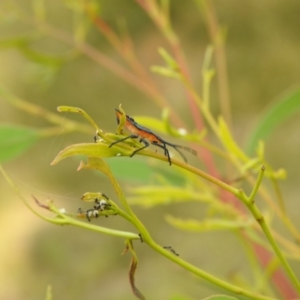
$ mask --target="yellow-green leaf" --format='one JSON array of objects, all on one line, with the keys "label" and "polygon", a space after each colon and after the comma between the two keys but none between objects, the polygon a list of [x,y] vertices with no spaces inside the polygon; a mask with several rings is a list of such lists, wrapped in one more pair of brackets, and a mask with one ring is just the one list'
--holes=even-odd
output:
[{"label": "yellow-green leaf", "polygon": [[53,165],[66,158],[71,156],[78,155],[84,155],[90,157],[96,157],[100,158],[105,157],[113,157],[122,155],[118,149],[117,147],[112,147],[110,148],[108,144],[96,143],[83,143],[79,144],[74,144],[70,146],[67,147],[58,154],[55,158],[51,164]]},{"label": "yellow-green leaf", "polygon": [[165,77],[168,77],[177,79],[181,79],[182,76],[177,72],[173,70],[166,67],[156,66],[152,66],[151,69],[152,72],[157,73]]},{"label": "yellow-green leaf", "polygon": [[46,292],[46,296],[45,300],[52,300],[53,299],[52,292],[52,287],[53,286],[49,285],[48,284]]},{"label": "yellow-green leaf", "polygon": [[230,131],[226,123],[222,117],[220,117],[219,120],[219,130],[221,139],[223,144],[228,151],[233,154],[240,159],[245,162],[247,162],[249,159],[246,154],[242,151],[236,143],[232,136]]},{"label": "yellow-green leaf", "polygon": [[244,220],[234,220],[212,219],[206,219],[201,221],[194,219],[183,219],[174,217],[170,215],[166,215],[166,221],[173,226],[179,229],[189,231],[195,231],[200,232],[204,231],[225,230],[239,229],[251,226],[255,223],[252,219]]},{"label": "yellow-green leaf", "polygon": [[124,110],[122,108],[121,103],[119,106],[119,110],[121,113],[121,118],[120,116],[117,128],[117,134],[120,135],[122,134],[124,126],[125,126],[126,120],[126,114]]},{"label": "yellow-green leaf", "polygon": [[161,46],[158,50],[159,53],[164,60],[168,66],[169,67],[172,69],[178,69],[178,64],[176,60],[163,48]]},{"label": "yellow-green leaf", "polygon": [[103,172],[109,179],[115,190],[122,204],[126,210],[128,212],[132,215],[131,216],[135,217],[135,216],[128,204],[124,193],[121,187],[111,171],[108,164],[102,159],[99,157],[89,157],[88,159],[88,163],[86,164],[82,162],[81,163],[78,169],[80,170],[83,169],[91,169]]},{"label": "yellow-green leaf", "polygon": [[230,296],[224,295],[213,295],[215,296],[211,296],[207,298],[201,300],[238,300],[238,298]]},{"label": "yellow-green leaf", "polygon": [[199,193],[187,188],[182,187],[168,186],[161,186],[150,185],[132,189],[133,196],[129,200],[130,204],[140,205],[146,207],[150,207],[158,205],[165,205],[176,202],[199,201],[206,202],[210,202],[212,198],[208,195]]},{"label": "yellow-green leaf", "polygon": [[294,114],[299,111],[300,107],[300,90],[296,89],[287,95],[284,96],[281,100],[270,107],[262,116],[260,121],[257,125],[248,139],[247,152],[251,154],[257,146],[258,142],[261,140],[266,141],[268,138],[276,129],[279,126],[286,120]]},{"label": "yellow-green leaf", "polygon": [[32,128],[28,128],[19,126],[2,124],[0,127],[0,162],[6,161],[15,157],[21,154],[36,143],[40,137],[38,130]]}]

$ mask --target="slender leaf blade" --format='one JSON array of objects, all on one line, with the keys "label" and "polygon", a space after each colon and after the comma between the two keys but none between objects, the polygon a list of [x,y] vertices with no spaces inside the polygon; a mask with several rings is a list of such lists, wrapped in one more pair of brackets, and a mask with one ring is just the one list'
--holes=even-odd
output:
[{"label": "slender leaf blade", "polygon": [[164,164],[150,163],[145,158],[135,157],[135,156],[131,158],[127,157],[119,157],[116,159],[111,160],[107,160],[107,163],[110,167],[113,173],[117,178],[121,180],[132,181],[146,184],[152,181],[153,182],[157,176],[161,176],[167,179],[167,180],[175,185],[182,185],[185,181],[184,176],[176,172],[169,167],[169,165]]},{"label": "slender leaf blade", "polygon": [[107,160],[107,163],[115,176],[119,179],[128,181],[128,180],[136,182],[145,183],[151,181],[154,172],[153,168],[149,165],[145,159],[132,158],[128,157],[120,157],[117,159],[111,160]]},{"label": "slender leaf blade", "polygon": [[178,229],[187,231],[196,232],[200,232],[220,230],[231,230],[249,227],[255,223],[252,219],[246,220],[234,220],[212,219],[206,219],[201,221],[194,219],[183,219],[174,217],[170,215],[166,215],[165,220],[171,225]]},{"label": "slender leaf blade", "polygon": [[0,161],[2,162],[7,161],[16,157],[24,153],[27,149],[31,147],[37,142],[40,137],[38,130],[32,128],[28,128],[19,126],[4,124],[0,124]]},{"label": "slender leaf blade", "polygon": [[246,149],[247,153],[252,154],[257,146],[260,140],[265,140],[273,133],[275,129],[287,119],[295,113],[300,110],[300,89],[297,89],[285,96],[278,102],[274,105],[264,114],[259,122],[253,131],[248,140]]},{"label": "slender leaf blade", "polygon": [[103,157],[113,157],[117,156],[121,153],[120,152],[117,148],[118,147],[111,147],[110,148],[108,144],[100,143],[82,143],[78,144],[74,144],[72,145],[67,147],[61,151],[59,153],[55,158],[51,164],[53,165],[66,158],[71,156],[80,155],[84,155],[90,157],[102,158]]},{"label": "slender leaf blade", "polygon": [[213,295],[215,296],[211,296],[207,298],[201,300],[238,300],[238,298],[230,296],[224,295]]}]

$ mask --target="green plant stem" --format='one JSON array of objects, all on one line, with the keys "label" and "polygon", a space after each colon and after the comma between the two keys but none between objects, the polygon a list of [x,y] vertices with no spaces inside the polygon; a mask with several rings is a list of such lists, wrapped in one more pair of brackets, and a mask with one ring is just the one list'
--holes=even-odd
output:
[{"label": "green plant stem", "polygon": [[[128,35],[125,36],[125,40],[120,38],[99,15],[96,15],[94,11],[89,8],[91,7],[86,7],[86,12],[89,17],[96,27],[119,54],[128,64],[137,77],[148,86],[151,91],[153,99],[154,99],[158,106],[162,108],[170,106],[166,99],[158,89],[156,85],[148,74],[144,67],[138,60],[134,50],[133,45]],[[182,124],[182,122],[178,116],[174,114],[176,121]]]},{"label": "green plant stem", "polygon": [[265,169],[265,166],[262,166],[258,176],[258,178],[255,183],[254,187],[250,195],[247,200],[247,202],[252,204],[253,202],[254,204],[254,199],[256,195],[261,184]]},{"label": "green plant stem", "polygon": [[[300,284],[297,278],[280,250],[269,229],[266,223],[262,214],[258,208],[255,204],[254,199],[257,193],[262,180],[265,168],[262,167],[257,180],[251,193],[249,197],[245,194],[243,190],[239,190],[234,188],[218,179],[208,174],[201,170],[177,160],[172,159],[172,163],[201,177],[220,187],[221,188],[226,190],[234,195],[243,202],[250,211],[260,226],[266,237],[270,243],[274,251],[278,257],[282,265],[285,269],[288,275],[292,281],[299,292],[300,292]],[[157,153],[142,150],[139,154],[155,157],[162,160],[167,161],[167,158]]]},{"label": "green plant stem", "polygon": [[[182,76],[182,81],[185,81],[189,83],[188,85],[184,84],[185,89],[191,114],[196,127],[200,132],[203,128],[203,118],[200,112],[197,108],[197,103],[195,100],[194,89],[187,88],[192,85],[190,77],[184,55],[182,48],[180,44],[180,41],[172,27],[169,16],[169,5],[165,5],[155,1],[150,0],[142,1],[136,0],[138,4],[142,7],[161,31],[164,36],[169,43],[171,47],[176,60],[178,66],[178,70]],[[210,152],[205,148],[201,157],[205,157],[204,161],[211,174],[218,176],[219,173],[215,166],[214,161]],[[197,99],[201,102],[200,98],[197,94]]]},{"label": "green plant stem", "polygon": [[85,222],[79,221],[73,218],[67,217],[69,216],[64,216],[64,218],[63,219],[59,219],[59,222],[55,222],[57,221],[53,219],[49,222],[51,222],[58,225],[74,225],[74,226],[104,234],[123,238],[132,240],[136,240],[140,239],[140,238],[138,234],[129,232],[112,229],[111,229],[97,225],[90,224]]},{"label": "green plant stem", "polygon": [[182,267],[205,280],[237,295],[247,297],[254,300],[275,300],[269,297],[256,294],[246,290],[234,285],[228,283],[200,269],[180,258],[164,248],[157,244],[153,240],[143,239],[153,249]]},{"label": "green plant stem", "polygon": [[197,0],[196,2],[200,8],[200,12],[201,11],[207,24],[207,28],[210,35],[210,38],[214,46],[215,50],[215,60],[217,72],[218,92],[219,96],[222,115],[226,121],[226,123],[230,126],[232,122],[230,104],[229,86],[228,81],[226,55],[224,45],[225,35],[222,31],[222,29],[219,24],[218,19],[216,15],[212,1],[207,1]]},{"label": "green plant stem", "polygon": [[[42,32],[59,40],[66,44],[74,47],[81,53],[85,55],[97,64],[105,68],[141,92],[146,95],[152,98],[156,103],[159,107],[164,108],[167,102],[163,96],[158,90],[157,88],[153,88],[153,84],[148,81],[143,81],[141,77],[128,70],[120,64],[115,61],[108,56],[101,52],[97,49],[88,44],[83,41],[76,41],[71,35],[44,22],[43,21],[34,19],[19,9],[15,8],[23,19],[24,23],[32,25],[38,28]],[[179,121],[180,120],[177,115],[175,120]]]},{"label": "green plant stem", "polygon": [[[31,212],[44,220],[52,223],[58,225],[72,225],[86,229],[105,234],[124,238],[132,240],[139,239],[141,238],[138,234],[129,232],[112,229],[91,224],[85,222],[79,221],[67,215],[62,212],[49,201],[46,205],[38,204],[41,206],[56,214],[59,217],[47,217],[39,213],[31,207],[21,194],[1,165],[0,166],[0,171],[8,183],[13,189],[17,195]],[[125,213],[121,215],[126,219],[127,219],[132,223],[131,219],[127,217]]]},{"label": "green plant stem", "polygon": [[[16,96],[9,91],[2,85],[0,85],[0,94],[10,103],[17,108],[22,110],[28,113],[33,115],[38,116],[48,121],[53,124],[61,126],[63,121],[64,131],[68,132],[77,131],[90,134],[91,130],[90,127],[84,124],[66,119],[66,118],[62,121],[62,117],[41,107],[26,101]],[[41,134],[49,135],[50,134],[49,130],[53,130],[52,134],[56,132],[57,128],[55,129],[48,129],[43,133],[41,130]],[[62,132],[62,129],[59,131]]]},{"label": "green plant stem", "polygon": [[[219,187],[228,191],[236,196],[239,196],[240,192],[241,191],[237,189],[214,177],[205,172],[201,170],[176,159],[172,158],[172,165],[175,165],[199,176],[209,181],[214,184],[219,186]],[[138,152],[140,153],[138,154],[151,157],[159,159],[167,162],[168,158],[162,154],[156,153],[152,151],[143,150]]]},{"label": "green plant stem", "polygon": [[268,227],[262,214],[256,205],[254,201],[255,195],[256,197],[257,192],[262,180],[265,168],[262,167],[255,185],[249,197],[247,197],[241,190],[240,196],[237,197],[245,204],[252,214],[257,221],[269,242],[285,270],[288,275],[299,293],[300,293],[300,284],[296,276],[288,263],[286,259],[280,250]]},{"label": "green plant stem", "polygon": [[288,263],[286,259],[280,250],[267,225],[263,217],[258,209],[255,204],[249,204],[253,207],[251,209],[249,206],[249,209],[255,217],[272,247],[278,258],[285,269],[288,275],[294,284],[294,285],[297,289],[297,290],[300,294],[300,284],[297,277],[296,276]]},{"label": "green plant stem", "polygon": [[223,288],[236,294],[245,296],[251,299],[271,300],[271,298],[255,294],[230,284],[215,277],[209,274],[179,258],[173,254],[163,248],[154,242],[146,228],[134,213],[131,209],[127,202],[126,198],[122,190],[117,181],[116,181],[106,163],[102,160],[98,158],[89,157],[88,165],[81,164],[79,169],[84,168],[89,168],[98,170],[105,173],[109,178],[119,197],[121,202],[129,215],[127,219],[135,226],[141,235],[144,241],[152,248],[191,272],[206,280]]},{"label": "green plant stem", "polygon": [[[255,204],[254,199],[259,189],[263,177],[264,167],[262,168],[257,180],[254,185],[254,187],[249,197],[245,194],[243,190],[239,190],[204,172],[203,171],[172,158],[173,165],[176,165],[195,174],[228,191],[241,200],[248,208],[262,229],[270,243],[270,244],[277,255],[288,274],[296,285],[298,284],[292,271],[284,257],[280,251],[267,226],[261,213]],[[88,165],[82,165],[82,166],[98,170],[105,173],[111,180],[113,185],[114,186],[122,204],[128,214],[131,218],[133,223],[145,236],[149,236],[149,233],[133,212],[128,204],[124,194],[117,181],[116,181],[111,173],[109,168],[105,162],[101,158],[90,157]],[[164,155],[147,150],[141,150],[139,154],[152,157],[165,161],[169,160]],[[130,145],[125,143],[116,146],[120,155],[131,156]],[[82,154],[81,152],[76,154]]]},{"label": "green plant stem", "polygon": [[236,231],[236,234],[240,241],[248,258],[250,268],[253,274],[254,284],[254,288],[253,290],[259,293],[264,293],[273,296],[273,292],[270,286],[271,282],[267,281],[263,281],[262,278],[265,278],[264,273],[262,273],[261,267],[259,261],[258,261],[255,253],[253,250],[253,245],[251,239],[246,235],[250,232],[248,231]]},{"label": "green plant stem", "polygon": [[[278,216],[279,218],[291,233],[298,243],[300,243],[300,235],[299,231],[292,222],[290,218],[276,205],[272,199],[268,194],[264,186],[262,185],[259,190],[258,192],[260,195]],[[255,184],[255,178],[254,180],[253,176],[250,176],[249,175],[248,180],[250,184]]]},{"label": "green plant stem", "polygon": [[286,210],[286,209],[283,197],[278,183],[277,179],[276,179],[272,177],[271,176],[271,181],[273,185],[273,187],[277,196],[278,201],[280,209],[283,215],[284,213],[285,217],[287,215]]},{"label": "green plant stem", "polygon": [[15,193],[29,210],[34,214],[39,217],[45,220],[47,220],[47,217],[44,216],[35,211],[28,203],[25,199],[21,194],[19,191],[18,187],[16,186],[15,185],[3,168],[1,164],[0,167],[0,171],[5,179],[12,188],[13,189]]},{"label": "green plant stem", "polygon": [[145,227],[135,214],[131,208],[127,201],[124,193],[122,189],[117,181],[111,172],[109,167],[105,161],[99,158],[91,157],[89,157],[88,165],[81,162],[81,163],[78,169],[79,170],[83,168],[93,169],[102,172],[108,177],[112,184],[120,200],[120,201],[126,212],[125,214],[129,217],[126,217],[128,221],[132,223],[142,234],[144,238],[150,238],[150,234],[149,233]]},{"label": "green plant stem", "polygon": [[[264,300],[271,300],[272,298],[254,294],[250,292],[230,284],[215,277],[207,273],[187,262],[179,258],[173,254],[163,248],[154,242],[146,229],[137,217],[133,218],[129,217],[128,220],[135,225],[140,232],[145,242],[151,247],[169,259],[186,269],[202,278],[227,290],[239,295],[242,295],[251,299]],[[68,216],[55,207],[51,202],[47,203],[44,207],[55,213],[58,216],[54,218],[45,217],[37,213],[30,207],[26,201],[25,202],[26,206],[37,215],[47,221],[57,225],[72,225],[104,234],[120,237],[131,240],[136,239],[136,240],[141,239],[139,235],[134,233],[110,229],[96,225],[90,224],[85,222],[79,221]],[[19,197],[20,195],[17,189],[12,182],[1,166],[0,165],[0,170],[7,180],[17,193]],[[24,201],[23,197],[21,201]]]},{"label": "green plant stem", "polygon": [[256,277],[260,279],[261,280],[257,281],[257,290],[262,290],[264,286],[266,286],[268,282],[272,282],[271,281],[272,276],[278,267],[279,263],[279,261],[277,257],[274,257],[268,264],[265,268],[265,272],[263,272],[260,276]]}]

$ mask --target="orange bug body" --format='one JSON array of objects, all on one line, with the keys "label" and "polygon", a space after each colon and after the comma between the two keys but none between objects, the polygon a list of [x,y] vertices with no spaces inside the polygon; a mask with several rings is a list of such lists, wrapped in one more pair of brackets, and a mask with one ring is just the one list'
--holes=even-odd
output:
[{"label": "orange bug body", "polygon": [[[151,131],[151,130],[136,123],[134,119],[127,115],[126,116],[126,120],[124,126],[125,129],[132,133],[132,134],[111,144],[110,147],[118,143],[130,138],[140,138],[140,142],[144,142],[144,146],[134,151],[131,155],[131,157],[139,151],[148,147],[150,142],[151,144],[163,149],[164,149],[164,153],[167,157],[170,165],[172,164],[169,152],[166,146],[170,146],[174,148],[181,156],[186,163],[187,161],[186,157],[183,154],[178,148],[183,149],[190,152],[195,155],[197,155],[196,151],[190,148],[184,146],[172,144],[164,140]],[[122,114],[117,108],[116,111],[117,121],[119,125]]]}]

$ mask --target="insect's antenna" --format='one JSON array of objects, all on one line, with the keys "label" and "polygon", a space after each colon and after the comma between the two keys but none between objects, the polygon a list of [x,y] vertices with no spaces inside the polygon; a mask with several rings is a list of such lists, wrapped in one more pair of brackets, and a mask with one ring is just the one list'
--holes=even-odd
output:
[{"label": "insect's antenna", "polygon": [[180,155],[187,164],[187,158],[185,156],[179,149],[182,149],[191,153],[196,156],[197,156],[197,151],[191,148],[185,146],[173,144],[167,142],[162,140],[161,142],[165,145],[167,145],[173,147]]},{"label": "insect's antenna", "polygon": [[197,151],[191,148],[185,146],[179,145],[174,145],[173,144],[174,148],[179,148],[189,152],[196,156],[197,156]]}]

